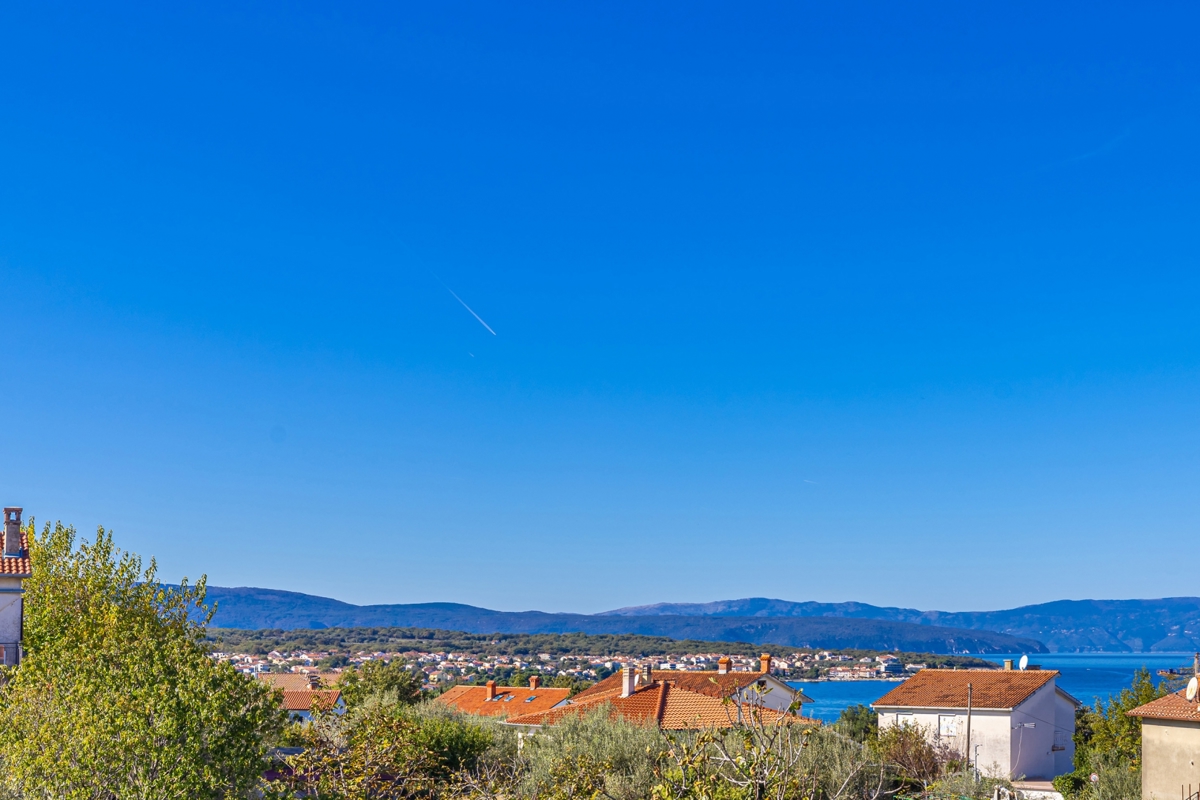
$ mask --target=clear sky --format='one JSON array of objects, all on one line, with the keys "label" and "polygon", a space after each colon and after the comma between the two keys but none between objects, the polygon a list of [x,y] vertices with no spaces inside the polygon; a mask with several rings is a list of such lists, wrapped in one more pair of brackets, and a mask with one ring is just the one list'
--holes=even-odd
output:
[{"label": "clear sky", "polygon": [[461,601],[495,608],[590,612],[632,604],[764,596],[961,610],[997,608],[1067,597],[1151,597],[1197,593],[1195,556],[1200,494],[1200,14],[1194,4],[1005,3],[287,3],[6,4],[0,12],[0,497],[39,519],[113,527],[122,546],[158,558],[164,577],[299,590],[359,602]]}]

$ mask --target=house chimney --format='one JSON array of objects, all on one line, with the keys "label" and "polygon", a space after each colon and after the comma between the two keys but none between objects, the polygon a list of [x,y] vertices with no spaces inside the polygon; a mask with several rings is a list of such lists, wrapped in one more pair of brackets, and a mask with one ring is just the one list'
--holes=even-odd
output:
[{"label": "house chimney", "polygon": [[628,697],[634,694],[635,690],[637,676],[634,667],[630,665],[626,665],[622,670],[622,684],[621,697]]},{"label": "house chimney", "polygon": [[767,652],[760,655],[760,672],[764,674],[770,674],[771,670],[771,656]]},{"label": "house chimney", "polygon": [[532,690],[537,690],[540,685],[540,676],[534,675],[529,678],[529,688]]},{"label": "house chimney", "polygon": [[641,667],[641,679],[644,684],[649,685],[652,681],[652,668],[650,662],[644,662]]},{"label": "house chimney", "polygon": [[718,659],[718,674],[727,674],[730,670],[731,660],[727,657],[723,656]]},{"label": "house chimney", "polygon": [[493,680],[488,680],[485,685],[486,689],[486,700],[491,701],[495,700],[497,694],[496,689],[496,682]]},{"label": "house chimney", "polygon": [[321,679],[318,673],[310,673],[307,677],[308,679],[309,689],[314,690],[320,689],[321,685]]},{"label": "house chimney", "polygon": [[1013,659],[1003,659],[1003,669],[1006,671],[1013,671]]},{"label": "house chimney", "polygon": [[21,553],[21,514],[23,509],[18,507],[7,507],[3,509],[4,521],[4,557],[19,557]]}]

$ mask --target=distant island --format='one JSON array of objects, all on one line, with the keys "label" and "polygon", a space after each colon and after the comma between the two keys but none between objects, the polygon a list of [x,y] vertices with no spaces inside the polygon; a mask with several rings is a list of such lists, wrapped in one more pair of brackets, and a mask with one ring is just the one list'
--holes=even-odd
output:
[{"label": "distant island", "polygon": [[1192,652],[1200,649],[1200,598],[1189,597],[1148,600],[1065,600],[998,611],[942,612],[854,603],[794,602],[763,597],[695,604],[668,603],[619,609],[595,615],[497,611],[460,604],[436,603],[357,606],[329,598],[273,589],[210,587],[209,599],[219,605],[212,624],[221,628],[294,630],[339,627],[418,627],[481,633],[573,633],[658,636],[675,639],[805,647],[947,653],[1136,652]]},{"label": "distant island", "polygon": [[213,627],[247,629],[301,629],[381,627],[433,628],[474,633],[545,633],[632,634],[686,640],[733,642],[801,648],[884,650],[952,654],[1048,652],[1043,644],[1034,639],[983,630],[968,630],[898,621],[825,617],[746,617],[722,616],[553,614],[541,612],[503,612],[452,603],[358,606],[327,598],[269,589],[209,587],[209,599],[217,604]]}]

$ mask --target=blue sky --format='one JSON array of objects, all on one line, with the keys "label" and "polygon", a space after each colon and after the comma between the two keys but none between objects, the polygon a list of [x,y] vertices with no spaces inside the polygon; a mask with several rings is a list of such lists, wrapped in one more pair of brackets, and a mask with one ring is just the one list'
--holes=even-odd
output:
[{"label": "blue sky", "polygon": [[1067,597],[1152,597],[1195,593],[1193,548],[1200,508],[1200,223],[1200,78],[1194,5],[1063,3],[754,4],[211,4],[7,5],[0,13],[0,420],[0,496],[38,518],[114,527],[121,545],[158,559],[165,578],[207,573],[212,584],[280,587],[361,602],[459,601],[504,609],[594,611],[640,603],[766,596],[961,610],[996,608]]}]

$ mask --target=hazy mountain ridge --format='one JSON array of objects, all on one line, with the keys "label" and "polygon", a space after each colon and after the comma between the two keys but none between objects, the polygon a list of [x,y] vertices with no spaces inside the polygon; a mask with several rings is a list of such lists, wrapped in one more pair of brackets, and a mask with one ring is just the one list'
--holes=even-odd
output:
[{"label": "hazy mountain ridge", "polygon": [[1004,610],[980,612],[948,612],[874,606],[855,602],[839,603],[796,602],[765,598],[750,598],[702,603],[664,603],[605,611],[604,616],[693,616],[818,617],[886,620],[973,630],[989,630],[1039,640],[1054,652],[1182,652],[1200,650],[1200,597],[1176,597],[1144,600],[1062,600]]},{"label": "hazy mountain ridge", "polygon": [[252,629],[277,628],[281,629],[389,626],[438,628],[476,633],[544,633],[637,634],[709,641],[735,641],[792,646],[902,650],[945,653],[1046,652],[1045,646],[1035,640],[982,630],[967,630],[890,620],[837,618],[814,616],[735,616],[650,614],[645,616],[560,614],[540,612],[503,612],[451,603],[358,606],[327,598],[276,590],[209,586],[209,601],[217,604],[213,627]]}]

